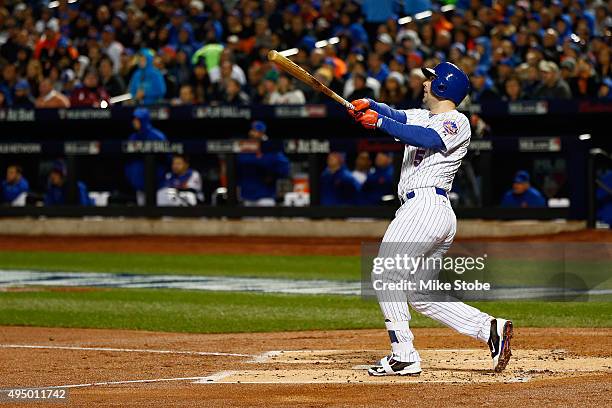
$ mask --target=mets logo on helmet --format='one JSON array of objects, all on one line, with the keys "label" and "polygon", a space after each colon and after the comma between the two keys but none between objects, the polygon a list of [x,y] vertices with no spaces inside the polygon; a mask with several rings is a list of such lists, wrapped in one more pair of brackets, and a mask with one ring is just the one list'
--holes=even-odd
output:
[{"label": "mets logo on helmet", "polygon": [[452,120],[448,120],[443,122],[443,126],[446,132],[450,133],[448,134],[456,135],[458,132],[458,128],[457,124],[453,121]]}]

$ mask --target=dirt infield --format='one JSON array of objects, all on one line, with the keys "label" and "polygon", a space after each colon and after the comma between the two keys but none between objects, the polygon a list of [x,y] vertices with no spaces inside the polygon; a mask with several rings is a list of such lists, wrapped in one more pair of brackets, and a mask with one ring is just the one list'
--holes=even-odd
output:
[{"label": "dirt infield", "polygon": [[506,371],[500,375],[492,374],[486,347],[472,339],[453,334],[449,329],[415,329],[416,344],[422,351],[424,373],[420,377],[402,378],[371,378],[363,368],[386,352],[388,341],[384,330],[332,331],[208,335],[89,329],[0,327],[0,388],[22,387],[75,386],[69,389],[69,406],[292,406],[396,406],[401,403],[413,406],[487,405],[540,406],[609,406],[612,402],[612,329],[516,329],[514,345],[514,356]]},{"label": "dirt infield", "polygon": [[[20,250],[25,251],[107,252],[164,253],[193,254],[204,253],[227,254],[308,255],[361,255],[361,242],[378,242],[370,238],[302,238],[272,237],[175,237],[156,236],[92,237],[54,237],[0,236],[0,251]],[[474,238],[456,240],[460,242],[484,241],[491,242],[612,242],[612,233],[608,230],[584,230],[580,231],[541,236],[478,239]]]}]

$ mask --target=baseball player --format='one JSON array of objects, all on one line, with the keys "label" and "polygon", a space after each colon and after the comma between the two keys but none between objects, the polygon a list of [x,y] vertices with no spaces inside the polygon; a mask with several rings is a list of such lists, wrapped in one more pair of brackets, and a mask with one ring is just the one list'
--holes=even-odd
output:
[{"label": "baseball player", "polygon": [[[466,116],[455,109],[469,92],[469,79],[463,71],[451,63],[444,62],[433,68],[422,68],[425,77],[423,102],[427,109],[396,110],[369,99],[359,99],[352,102],[355,109],[348,112],[363,126],[369,129],[379,129],[405,144],[405,149],[398,189],[398,195],[402,204],[396,213],[383,238],[383,243],[393,246],[395,252],[415,257],[441,258],[450,247],[456,232],[456,218],[448,198],[454,177],[467,150],[471,134],[470,125]],[[368,373],[373,376],[396,375],[417,375],[421,373],[420,356],[413,344],[414,337],[409,326],[410,316],[408,304],[415,310],[462,333],[487,343],[490,349],[495,372],[500,372],[505,368],[511,356],[510,341],[513,329],[512,321],[493,317],[459,301],[437,302],[430,299],[416,300],[406,291],[395,291],[389,296],[376,291],[391,342],[392,353],[370,368]],[[415,274],[418,280],[419,272],[424,274],[428,271],[417,270]]]}]

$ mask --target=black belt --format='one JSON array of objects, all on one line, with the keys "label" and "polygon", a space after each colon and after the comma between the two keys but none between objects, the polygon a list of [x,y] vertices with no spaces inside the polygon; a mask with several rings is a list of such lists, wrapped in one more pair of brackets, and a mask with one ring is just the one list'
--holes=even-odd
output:
[{"label": "black belt", "polygon": [[[444,189],[436,187],[435,186],[435,190],[436,194],[441,195],[439,196],[447,197],[447,193]],[[409,192],[406,195],[406,201],[415,197],[415,193],[414,190]]]}]

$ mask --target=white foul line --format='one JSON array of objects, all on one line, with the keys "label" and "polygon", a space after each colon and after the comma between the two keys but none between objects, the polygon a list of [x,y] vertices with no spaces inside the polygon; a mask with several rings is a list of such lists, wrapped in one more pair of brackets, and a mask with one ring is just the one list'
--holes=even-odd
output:
[{"label": "white foul line", "polygon": [[154,379],[132,380],[119,381],[101,382],[79,384],[63,385],[58,386],[40,387],[39,388],[51,389],[72,388],[77,388],[97,386],[119,385],[123,384],[144,383],[160,382],[181,381],[200,380],[207,377],[182,377],[178,378],[168,378]]},{"label": "white foul line", "polygon": [[206,377],[201,377],[197,379],[198,380],[193,382],[198,384],[205,383],[213,383],[232,375],[240,373],[237,371],[221,371],[216,373],[215,373]]},{"label": "white foul line", "polygon": [[251,357],[257,357],[249,354],[214,352],[188,351],[160,350],[140,349],[115,348],[93,347],[62,346],[44,345],[31,345],[9,344],[0,344],[0,348],[14,348],[37,349],[54,349],[69,350],[92,351],[124,352],[154,353],[161,354],[180,354],[197,355],[220,356]]}]

